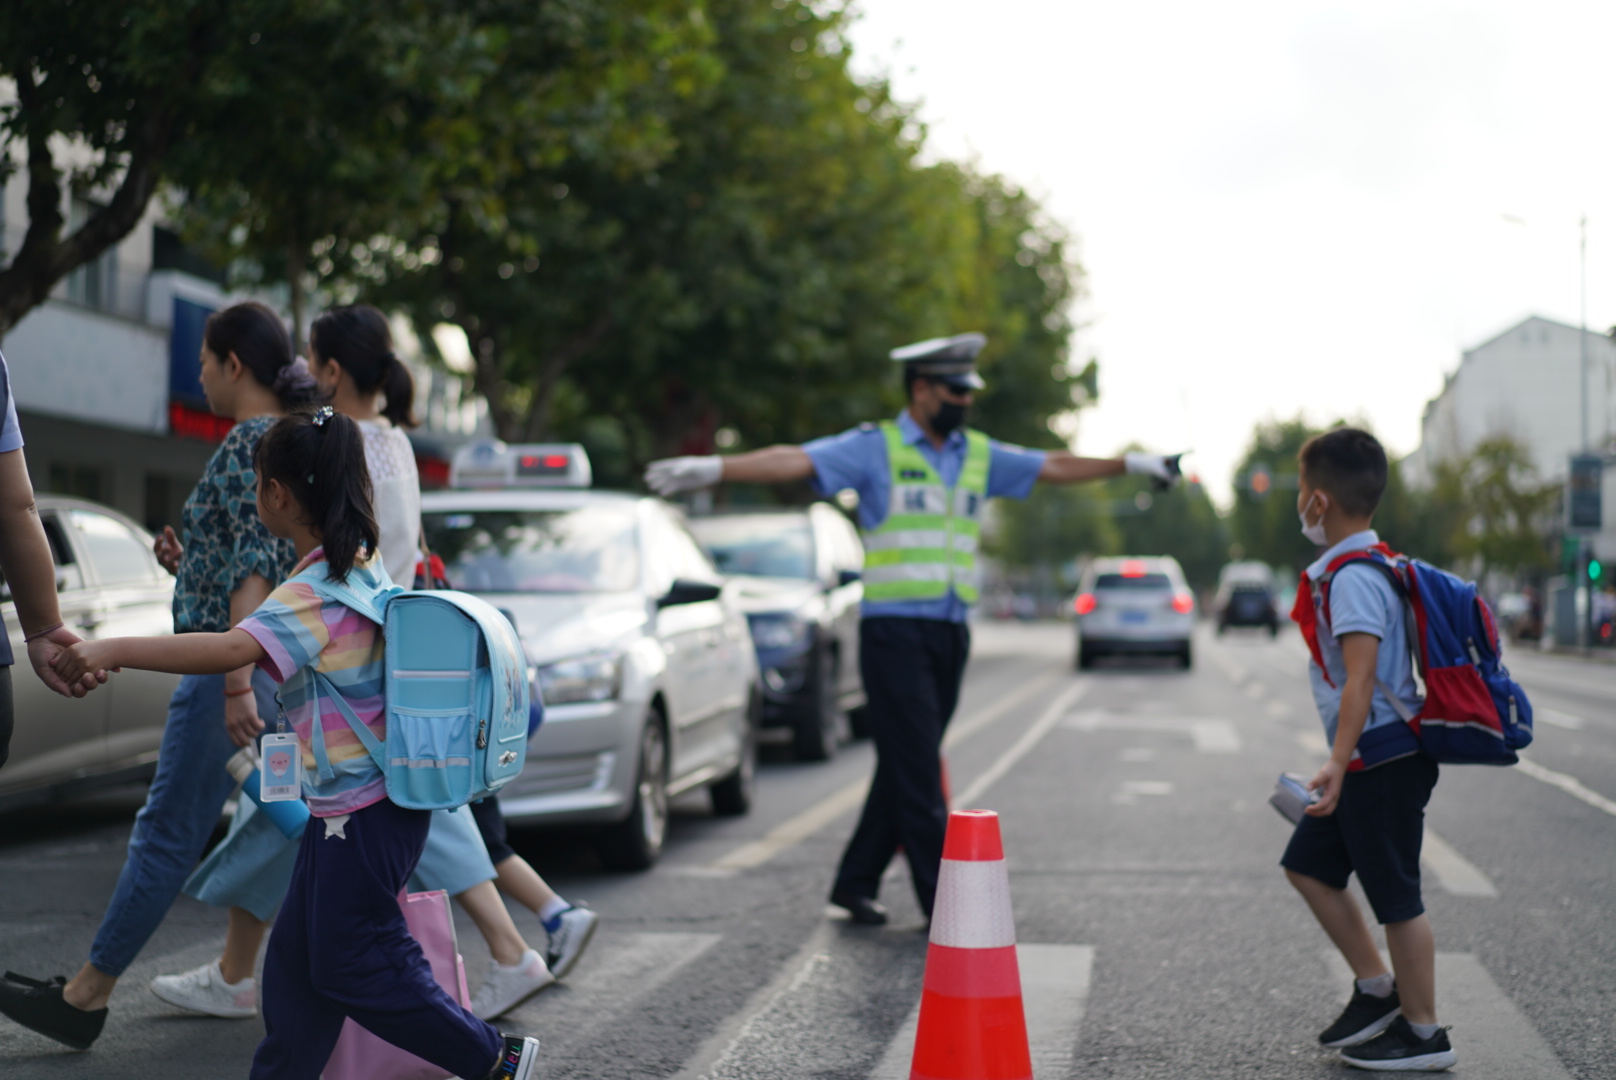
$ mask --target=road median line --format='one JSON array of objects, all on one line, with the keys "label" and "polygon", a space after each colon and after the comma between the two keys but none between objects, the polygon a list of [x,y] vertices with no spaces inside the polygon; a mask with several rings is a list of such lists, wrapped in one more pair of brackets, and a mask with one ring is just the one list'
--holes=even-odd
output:
[{"label": "road median line", "polygon": [[1594,792],[1572,776],[1550,769],[1524,758],[1515,765],[1517,771],[1561,790],[1585,803],[1610,815],[1616,816],[1616,801]]}]

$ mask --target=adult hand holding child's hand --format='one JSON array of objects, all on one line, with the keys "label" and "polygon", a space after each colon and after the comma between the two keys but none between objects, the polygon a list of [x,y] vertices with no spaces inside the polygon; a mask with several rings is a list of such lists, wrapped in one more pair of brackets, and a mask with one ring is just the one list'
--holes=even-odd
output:
[{"label": "adult hand holding child's hand", "polygon": [[79,641],[60,650],[51,662],[51,669],[70,687],[87,687],[93,683],[104,683],[109,672],[118,671],[110,641]]},{"label": "adult hand holding child's hand", "polygon": [[183,547],[172,526],[165,526],[163,533],[154,539],[153,551],[160,564],[171,574],[176,574],[183,556]]}]

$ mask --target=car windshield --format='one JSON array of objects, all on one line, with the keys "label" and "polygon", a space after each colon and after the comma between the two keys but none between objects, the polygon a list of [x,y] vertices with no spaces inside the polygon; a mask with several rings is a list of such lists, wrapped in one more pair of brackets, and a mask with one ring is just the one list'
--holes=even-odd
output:
[{"label": "car windshield", "polygon": [[443,559],[451,586],[474,592],[582,593],[630,591],[640,583],[637,519],[631,507],[595,506],[568,510],[481,510],[423,514],[423,525],[428,546]]},{"label": "car windshield", "polygon": [[699,518],[691,523],[697,537],[710,553],[719,570],[726,574],[788,578],[810,580],[815,577],[812,533],[806,520],[795,516],[779,515],[759,516]]},{"label": "car windshield", "polygon": [[1094,586],[1095,590],[1156,590],[1172,588],[1168,575],[1160,573],[1148,573],[1129,575],[1117,573],[1102,573],[1097,576]]}]

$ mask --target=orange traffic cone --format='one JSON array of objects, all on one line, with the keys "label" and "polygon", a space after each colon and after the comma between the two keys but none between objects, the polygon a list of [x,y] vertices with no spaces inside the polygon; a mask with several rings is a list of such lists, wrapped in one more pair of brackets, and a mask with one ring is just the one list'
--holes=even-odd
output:
[{"label": "orange traffic cone", "polygon": [[1024,1014],[1009,889],[997,813],[983,810],[954,810],[950,815],[933,918],[910,1080],[1031,1080],[1032,1070]]}]

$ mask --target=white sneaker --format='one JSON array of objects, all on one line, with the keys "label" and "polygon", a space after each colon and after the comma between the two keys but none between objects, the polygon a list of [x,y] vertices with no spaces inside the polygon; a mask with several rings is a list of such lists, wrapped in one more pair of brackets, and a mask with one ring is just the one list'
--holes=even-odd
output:
[{"label": "white sneaker", "polygon": [[557,930],[549,934],[549,943],[546,961],[557,979],[565,977],[573,968],[591,939],[600,916],[591,910],[574,906],[568,908],[559,915],[560,925]]},{"label": "white sneaker", "polygon": [[536,950],[529,949],[515,965],[507,966],[493,962],[486,980],[473,996],[471,1012],[480,1019],[489,1020],[502,1015],[556,980],[544,960]]},{"label": "white sneaker", "polygon": [[256,980],[250,976],[234,984],[227,983],[222,975],[219,962],[215,960],[193,970],[179,974],[158,976],[150,984],[151,991],[164,1002],[189,1010],[223,1018],[242,1019],[258,1016]]},{"label": "white sneaker", "polygon": [[490,1080],[529,1080],[536,1075],[540,1041],[536,1038],[502,1034],[504,1044],[499,1062],[490,1076]]}]

